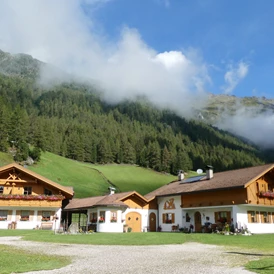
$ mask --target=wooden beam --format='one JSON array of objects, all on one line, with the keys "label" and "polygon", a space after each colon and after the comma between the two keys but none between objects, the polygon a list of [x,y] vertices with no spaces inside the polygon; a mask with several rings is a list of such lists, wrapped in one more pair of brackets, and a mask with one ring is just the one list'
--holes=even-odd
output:
[{"label": "wooden beam", "polygon": [[36,181],[34,180],[25,180],[11,179],[0,179],[0,183],[1,183],[5,182],[4,183],[8,182],[23,183],[36,183]]}]

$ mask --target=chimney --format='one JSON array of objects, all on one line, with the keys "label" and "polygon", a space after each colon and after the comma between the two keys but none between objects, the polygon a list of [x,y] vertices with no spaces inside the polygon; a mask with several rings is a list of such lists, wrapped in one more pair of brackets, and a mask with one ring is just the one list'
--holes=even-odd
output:
[{"label": "chimney", "polygon": [[113,187],[109,187],[108,190],[109,188],[109,195],[111,195],[115,194],[115,190],[117,190]]},{"label": "chimney", "polygon": [[184,171],[183,170],[179,170],[178,175],[178,180],[181,181],[184,179]]},{"label": "chimney", "polygon": [[206,179],[209,180],[213,178],[213,167],[209,165],[207,165],[206,168]]}]

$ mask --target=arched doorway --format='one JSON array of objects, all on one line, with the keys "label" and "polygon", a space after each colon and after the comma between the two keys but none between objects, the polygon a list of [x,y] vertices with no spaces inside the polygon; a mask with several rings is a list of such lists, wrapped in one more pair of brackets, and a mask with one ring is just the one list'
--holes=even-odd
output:
[{"label": "arched doorway", "polygon": [[140,214],[136,212],[129,212],[126,216],[126,224],[128,225],[128,229],[130,226],[132,232],[141,232],[141,214]]},{"label": "arched doorway", "polygon": [[151,214],[150,212],[149,219],[149,231],[154,232],[156,232],[156,214],[152,212]]},{"label": "arched doorway", "polygon": [[194,216],[195,228],[195,232],[201,232],[202,228],[201,220],[201,216],[200,212],[195,212]]}]

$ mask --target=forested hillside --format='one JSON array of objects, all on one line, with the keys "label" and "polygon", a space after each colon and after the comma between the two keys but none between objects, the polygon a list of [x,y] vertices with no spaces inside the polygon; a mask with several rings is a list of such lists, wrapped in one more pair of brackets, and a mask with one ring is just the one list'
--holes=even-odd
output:
[{"label": "forested hillside", "polygon": [[216,171],[261,164],[268,160],[259,149],[246,143],[226,132],[221,131],[200,121],[188,121],[169,110],[158,110],[143,99],[136,102],[126,101],[117,105],[110,105],[103,102],[96,91],[87,86],[76,84],[63,84],[49,90],[44,90],[36,85],[34,79],[8,75],[0,74],[0,151],[8,151],[12,153],[16,161],[22,161],[29,155],[38,160],[40,150],[52,152],[75,160],[93,163],[120,163],[135,164],[157,170],[175,174],[181,169],[185,170],[202,168],[207,164],[213,165]]}]

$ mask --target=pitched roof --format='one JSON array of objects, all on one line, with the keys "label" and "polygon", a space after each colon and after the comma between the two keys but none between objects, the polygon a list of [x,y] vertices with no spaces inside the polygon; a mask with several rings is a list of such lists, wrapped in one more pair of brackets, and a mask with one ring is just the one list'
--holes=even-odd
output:
[{"label": "pitched roof", "polygon": [[173,195],[184,193],[189,193],[207,191],[222,189],[245,187],[252,182],[259,178],[270,170],[274,168],[274,164],[269,164],[247,168],[215,173],[213,178],[209,180],[205,178],[195,182],[189,182],[189,183],[182,181],[174,181],[151,192],[144,196],[147,199],[151,199],[156,196],[160,196]]},{"label": "pitched roof", "polygon": [[[138,194],[134,191],[130,191],[132,192],[127,192],[117,193],[109,195],[92,197],[86,198],[76,199],[72,199],[69,203],[65,208],[65,210],[81,209],[93,207],[104,206],[116,206],[127,207],[127,206],[122,200],[134,194]],[[144,200],[146,200],[145,198],[141,196]]]},{"label": "pitched roof", "polygon": [[73,188],[71,187],[67,187],[63,186],[44,177],[16,163],[12,163],[5,166],[0,167],[0,173],[3,172],[7,171],[14,168],[39,180],[46,184],[47,184],[62,191],[62,192],[68,196],[68,198],[72,198],[74,194]]}]

